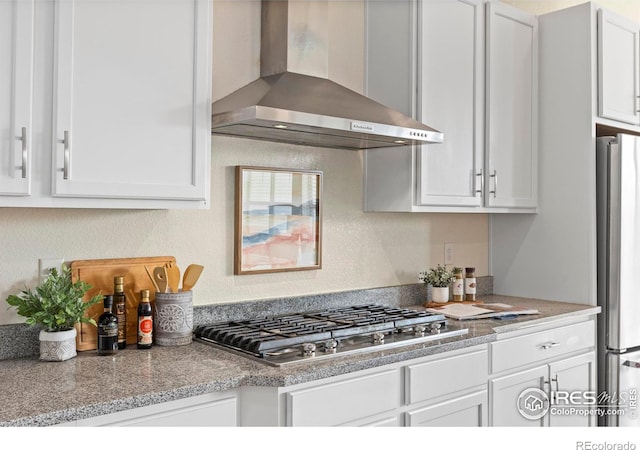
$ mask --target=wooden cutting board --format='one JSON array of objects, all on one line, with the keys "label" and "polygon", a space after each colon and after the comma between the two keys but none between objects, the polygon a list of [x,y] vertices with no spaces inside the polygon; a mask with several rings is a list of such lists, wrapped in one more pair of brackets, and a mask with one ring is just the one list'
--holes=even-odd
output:
[{"label": "wooden cutting board", "polygon": [[[155,289],[145,269],[145,264],[152,272],[154,267],[176,262],[175,257],[171,256],[84,260],[72,261],[69,265],[72,272],[72,282],[79,280],[87,282],[93,287],[85,294],[84,301],[88,300],[100,292],[102,296],[114,294],[114,276],[123,276],[126,299],[127,327],[127,345],[136,344],[137,340],[137,309],[141,296],[141,290],[146,289],[150,290],[150,298],[153,308],[155,297]],[[91,324],[76,324],[77,333],[76,344],[78,351],[93,350],[97,348],[97,328]],[[103,303],[101,302],[88,309],[87,315],[97,321],[104,310]]]}]

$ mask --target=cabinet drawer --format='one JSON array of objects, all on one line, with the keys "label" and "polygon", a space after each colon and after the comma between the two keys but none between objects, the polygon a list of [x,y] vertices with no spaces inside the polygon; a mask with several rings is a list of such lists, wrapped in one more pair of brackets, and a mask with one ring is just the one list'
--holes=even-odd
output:
[{"label": "cabinet drawer", "polygon": [[343,424],[351,421],[398,408],[401,402],[400,376],[398,370],[393,370],[381,373],[347,380],[327,385],[292,392],[287,394],[287,426],[331,426]]},{"label": "cabinet drawer", "polygon": [[456,356],[408,366],[406,371],[407,375],[408,402],[411,404],[438,397],[466,389],[485,384],[488,377],[488,353],[485,349],[469,353],[464,353]]},{"label": "cabinet drawer", "polygon": [[593,321],[576,324],[530,334],[492,343],[492,372],[495,373],[521,366],[542,361],[592,347],[595,345],[595,333]]},{"label": "cabinet drawer", "polygon": [[487,421],[487,413],[488,395],[486,389],[479,392],[413,411],[407,413],[407,425],[411,427],[423,426],[440,427],[452,426],[453,427],[472,427],[485,426]]}]

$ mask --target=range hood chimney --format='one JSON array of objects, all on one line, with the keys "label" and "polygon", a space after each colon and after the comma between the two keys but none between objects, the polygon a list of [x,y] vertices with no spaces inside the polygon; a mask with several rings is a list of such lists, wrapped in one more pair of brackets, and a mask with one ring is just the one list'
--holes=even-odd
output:
[{"label": "range hood chimney", "polygon": [[328,0],[308,1],[262,0],[261,59],[261,78],[212,104],[212,133],[279,142],[355,150],[443,142],[442,133],[328,79]]}]

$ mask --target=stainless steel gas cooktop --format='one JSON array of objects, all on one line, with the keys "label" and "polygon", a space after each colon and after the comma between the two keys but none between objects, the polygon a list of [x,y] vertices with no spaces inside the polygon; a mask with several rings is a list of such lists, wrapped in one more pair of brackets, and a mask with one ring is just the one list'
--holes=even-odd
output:
[{"label": "stainless steel gas cooktop", "polygon": [[375,305],[363,305],[296,314],[289,314],[243,321],[234,321],[197,326],[194,332],[194,339],[277,366],[286,364],[313,361],[335,356],[375,351],[414,344],[467,334],[469,329],[448,329],[444,315],[408,309]]}]

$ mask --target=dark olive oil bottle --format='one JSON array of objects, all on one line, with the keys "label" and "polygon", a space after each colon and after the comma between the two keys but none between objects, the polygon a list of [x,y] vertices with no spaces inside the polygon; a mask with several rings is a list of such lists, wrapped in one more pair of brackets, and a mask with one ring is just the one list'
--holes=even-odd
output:
[{"label": "dark olive oil bottle", "polygon": [[103,298],[104,306],[104,311],[98,319],[97,330],[98,335],[97,352],[98,355],[111,355],[117,353],[118,349],[118,319],[112,312],[113,300],[113,296],[108,295]]}]

